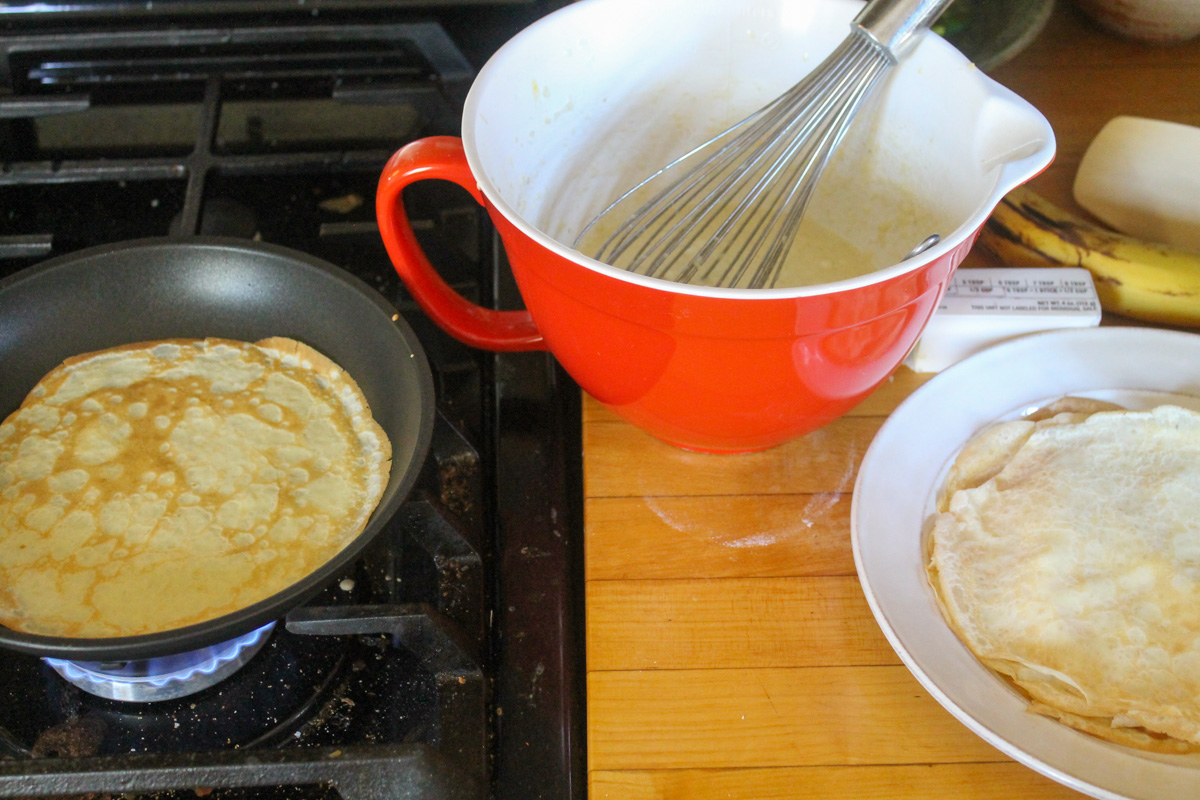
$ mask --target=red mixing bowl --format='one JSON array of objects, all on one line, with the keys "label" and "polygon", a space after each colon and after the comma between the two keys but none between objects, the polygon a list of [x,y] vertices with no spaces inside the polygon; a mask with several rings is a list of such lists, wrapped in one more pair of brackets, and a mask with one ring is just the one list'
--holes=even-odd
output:
[{"label": "red mixing bowl", "polygon": [[[549,349],[585,391],[626,419],[664,441],[693,450],[728,453],[766,449],[813,430],[846,413],[898,368],[930,318],[953,271],[966,255],[987,216],[1006,192],[1045,169],[1054,155],[1054,135],[1041,113],[981,73],[945,41],[930,33],[890,76],[878,100],[854,126],[826,175],[810,210],[868,252],[905,253],[932,231],[942,235],[939,245],[908,261],[883,261],[869,274],[828,284],[755,290],[688,286],[629,273],[586,257],[569,245],[588,221],[637,179],[758,107],[793,83],[842,39],[861,4],[852,0],[655,0],[584,0],[538,21],[509,42],[484,66],[465,103],[462,138],[436,137],[412,143],[394,154],[381,177],[377,210],[383,239],[402,279],[432,318],[467,345],[499,350]],[[463,186],[485,207],[499,232],[527,311],[493,311],[468,302],[443,282],[416,242],[399,197],[406,184],[425,179],[445,179]]]}]

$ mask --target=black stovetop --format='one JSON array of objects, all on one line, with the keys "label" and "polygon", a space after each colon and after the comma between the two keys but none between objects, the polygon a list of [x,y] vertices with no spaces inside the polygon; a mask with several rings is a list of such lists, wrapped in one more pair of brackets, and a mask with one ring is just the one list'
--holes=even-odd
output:
[{"label": "black stovetop", "polygon": [[[550,5],[539,3],[269,2],[158,0],[140,3],[0,4],[0,279],[57,255],[143,237],[244,236],[307,252],[351,271],[393,303],[422,341],[435,375],[438,415],[432,452],[413,495],[360,561],[320,596],[278,623],[264,647],[247,665],[217,685],[180,699],[138,704],[104,699],[81,691],[33,656],[0,652],[0,795],[409,798],[570,798],[583,796],[583,678],[578,390],[548,356],[539,353],[497,355],[470,350],[439,331],[416,306],[392,270],[374,224],[374,185],[392,150],[419,136],[457,132],[462,99],[483,58]],[[473,300],[505,308],[520,303],[489,221],[464,191],[425,184],[405,197],[419,238],[452,285]]]}]

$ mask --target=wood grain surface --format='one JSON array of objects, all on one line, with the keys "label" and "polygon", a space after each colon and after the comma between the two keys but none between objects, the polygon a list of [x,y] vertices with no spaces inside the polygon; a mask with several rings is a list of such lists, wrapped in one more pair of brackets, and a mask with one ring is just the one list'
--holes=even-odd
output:
[{"label": "wood grain surface", "polygon": [[[676,450],[631,427],[589,398],[583,399],[589,797],[628,800],[916,798],[1063,800],[1082,796],[1005,757],[952,717],[913,679],[880,632],[858,585],[849,544],[850,493],[861,457],[891,409],[929,377],[903,369],[852,414],[809,436],[767,452],[744,456],[708,456]],[[1069,192],[1076,167],[1091,138],[1115,115],[1134,114],[1200,125],[1200,40],[1169,48],[1148,47],[1113,37],[1091,26],[1069,3],[1061,2],[1048,28],[1029,49],[991,74],[1041,109],[1058,135],[1058,159],[1033,185],[1054,202],[1074,208]],[[992,266],[981,256],[971,255],[966,266]]]}]

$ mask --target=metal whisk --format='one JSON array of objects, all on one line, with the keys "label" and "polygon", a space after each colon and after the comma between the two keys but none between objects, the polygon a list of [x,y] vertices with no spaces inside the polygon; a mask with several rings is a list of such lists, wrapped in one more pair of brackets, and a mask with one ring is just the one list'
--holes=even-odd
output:
[{"label": "metal whisk", "polygon": [[952,0],[871,0],[851,23],[851,34],[805,78],[759,111],[650,176],[614,202],[580,233],[575,247],[586,247],[590,233],[612,227],[612,232],[590,256],[644,275],[688,283],[759,289],[774,286],[821,173],[865,100]]}]

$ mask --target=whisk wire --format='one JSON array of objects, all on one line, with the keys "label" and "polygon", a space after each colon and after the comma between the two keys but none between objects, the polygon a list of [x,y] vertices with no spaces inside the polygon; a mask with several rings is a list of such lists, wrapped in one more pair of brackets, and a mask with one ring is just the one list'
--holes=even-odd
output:
[{"label": "whisk wire", "polygon": [[[814,80],[802,81],[763,109],[683,156],[625,194],[604,213],[608,213],[639,190],[664,174],[704,156],[700,164],[645,202],[637,212],[622,223],[608,238],[595,256],[613,263],[628,254],[640,273],[658,277],[662,270],[663,260],[693,228],[703,229],[705,219],[716,215],[718,208],[710,205],[713,198],[721,197],[745,173],[753,169],[768,152],[769,143],[779,135],[779,127],[794,123],[797,111],[810,101],[810,96],[824,91],[835,76],[822,73],[814,76]],[[745,150],[756,147],[755,156],[747,162],[742,157]],[[719,145],[710,156],[703,152]],[[640,242],[633,252],[628,249]],[[737,168],[727,171],[732,164]]]},{"label": "whisk wire", "polygon": [[783,218],[774,235],[762,240],[770,242],[770,247],[761,262],[739,258],[733,262],[741,265],[735,280],[722,280],[721,285],[739,285],[741,274],[749,263],[758,263],[753,277],[747,284],[751,289],[774,285],[778,281],[789,249],[817,185],[816,176],[820,175],[849,129],[849,125],[858,107],[871,93],[890,66],[888,62],[875,59],[868,55],[864,57],[866,73],[863,80],[854,85],[847,100],[827,122],[821,133],[811,145],[805,157],[797,157],[794,153],[789,155],[791,169],[788,180],[780,183],[779,193],[787,189],[787,197],[773,202],[774,207],[782,210]]},{"label": "whisk wire", "polygon": [[746,286],[757,289],[775,283],[815,184],[863,99],[896,59],[866,34],[848,36],[813,72],[760,111],[664,168],[614,203],[607,213],[662,176],[682,170],[682,176],[657,192],[613,231],[596,252],[596,257],[645,275],[689,282],[696,280],[722,286],[742,286],[749,267],[755,265]]},{"label": "whisk wire", "polygon": [[[607,253],[610,258],[619,259],[626,254],[628,248],[640,241],[640,247],[629,254],[642,274],[657,276],[666,258],[693,229],[703,229],[708,219],[715,215],[720,207],[709,204],[713,198],[718,198],[761,158],[761,153],[747,162],[742,157],[743,152],[754,146],[764,123],[771,123],[770,107],[756,115],[746,132],[724,145],[698,168],[687,173],[680,181],[646,203],[642,208],[655,213],[640,228],[631,224],[626,231],[618,230]],[[659,223],[648,237],[642,238],[651,222]],[[731,164],[737,167],[731,172],[726,170]],[[703,147],[692,153],[703,151]]]},{"label": "whisk wire", "polygon": [[[815,181],[807,178],[823,168],[837,143],[850,112],[843,99],[848,97],[851,105],[858,101],[855,70],[872,55],[856,40],[848,40],[831,57],[844,69],[831,71],[827,78],[810,88],[819,99],[807,115],[792,115],[779,135],[768,140],[772,163],[743,195],[739,204],[692,262],[690,267],[697,267],[714,256],[718,256],[700,278],[707,283],[714,271],[723,266],[717,285],[740,285],[749,264],[758,264],[749,283],[750,288],[760,288],[778,272],[791,241],[785,232],[798,226]],[[768,241],[770,246],[764,259],[757,262],[757,254]],[[689,270],[685,269],[679,280],[690,280]]]},{"label": "whisk wire", "polygon": [[[725,219],[696,255],[689,260],[676,280],[689,281],[725,240],[731,228],[743,219],[764,187],[776,178],[791,148],[785,149],[781,157],[778,144],[785,141],[798,142],[811,135],[819,116],[802,116],[797,111],[812,104],[813,97],[818,99],[817,109],[823,114],[833,102],[831,90],[836,90],[837,75],[821,73],[813,80],[798,84],[765,109],[758,122],[738,138],[744,138],[753,145],[753,156],[727,172],[732,156],[709,161],[696,168],[694,174],[721,177],[720,183],[700,201],[704,213],[689,216],[698,223],[693,230],[706,231],[717,219]],[[753,184],[747,187],[742,181],[744,176],[759,173]],[[767,220],[766,214],[759,214],[755,229],[759,231]],[[673,241],[664,249],[672,250],[678,242]],[[707,280],[712,271],[711,266],[702,277]],[[736,206],[732,212],[727,211],[735,202]],[[676,255],[686,256],[685,252]]]},{"label": "whisk wire", "polygon": [[[621,221],[595,252],[597,258],[648,276],[734,287],[761,288],[777,283],[815,186],[858,111],[882,79],[951,0],[870,0],[851,25],[851,32],[815,70],[766,107],[668,165],[620,197],[585,228],[576,241],[577,247],[602,231],[596,224],[607,218]],[[637,210],[628,215],[620,212],[637,204]]]},{"label": "whisk wire", "polygon": [[[642,209],[661,208],[669,212],[661,218],[644,215],[635,215],[628,218],[610,234],[595,255],[602,260],[616,259],[654,223],[659,222],[659,229],[680,213],[689,208],[676,202],[695,192],[696,182],[693,175],[687,175],[684,180],[668,185],[643,204]],[[713,139],[699,146],[657,172],[622,195],[584,229],[577,241],[582,241],[597,222],[613,212],[640,191],[683,163],[692,159],[725,137],[729,136],[711,158],[722,159],[728,154],[733,157],[750,146],[751,141],[741,136],[731,136],[736,130],[748,126],[768,109],[763,109]]]},{"label": "whisk wire", "polygon": [[[727,263],[719,285],[735,285],[764,242],[760,232],[774,228],[780,208],[775,202],[799,170],[801,177],[808,172],[808,164],[795,158],[797,152],[808,148],[813,135],[820,129],[826,114],[837,105],[836,97],[842,90],[845,76],[832,71],[818,80],[800,84],[783,97],[788,101],[773,108],[774,123],[764,137],[748,172],[752,172],[765,158],[770,160],[753,184],[728,198],[714,211],[723,213],[733,200],[741,196],[736,206],[687,266],[677,279],[688,282],[715,254],[724,255],[728,250],[728,235],[735,230],[734,240],[742,244]],[[701,275],[701,281],[707,281],[722,262],[718,258]],[[796,110],[809,105],[815,113],[800,116]],[[737,227],[749,217],[753,226],[746,228]],[[844,42],[838,50],[853,50]],[[760,203],[765,193],[770,202]],[[817,99],[816,106],[810,105],[813,97]],[[732,268],[736,270],[731,280],[729,275]]]}]

